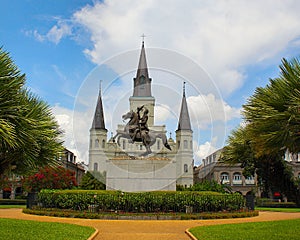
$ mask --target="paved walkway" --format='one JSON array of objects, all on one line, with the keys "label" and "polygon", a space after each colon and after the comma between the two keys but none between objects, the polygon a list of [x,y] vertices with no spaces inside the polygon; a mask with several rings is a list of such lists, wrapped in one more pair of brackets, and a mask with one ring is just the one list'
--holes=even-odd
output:
[{"label": "paved walkway", "polygon": [[229,219],[207,220],[162,220],[158,221],[152,220],[100,220],[85,219],[63,218],[31,215],[22,213],[22,209],[0,209],[0,218],[10,218],[51,222],[59,222],[76,224],[86,226],[91,226],[99,230],[99,234],[93,239],[98,240],[110,240],[114,239],[123,240],[130,240],[134,239],[145,240],[187,240],[190,238],[185,234],[185,230],[192,227],[199,226],[222,224],[250,222],[267,221],[294,219],[300,218],[300,213],[291,213],[269,212],[260,212],[259,216],[250,218]]}]

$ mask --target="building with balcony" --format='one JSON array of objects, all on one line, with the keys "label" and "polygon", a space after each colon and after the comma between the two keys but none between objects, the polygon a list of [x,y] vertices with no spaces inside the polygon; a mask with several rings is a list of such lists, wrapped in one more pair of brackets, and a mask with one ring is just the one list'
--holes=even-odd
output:
[{"label": "building with balcony", "polygon": [[253,176],[246,178],[242,175],[243,169],[240,164],[231,164],[225,163],[220,161],[220,156],[223,149],[219,149],[205,158],[200,166],[194,169],[194,183],[200,182],[204,180],[214,180],[221,184],[227,185],[229,189],[233,192],[238,192],[245,196],[245,195],[249,194],[253,192],[259,197],[260,193],[257,182],[257,176]]}]

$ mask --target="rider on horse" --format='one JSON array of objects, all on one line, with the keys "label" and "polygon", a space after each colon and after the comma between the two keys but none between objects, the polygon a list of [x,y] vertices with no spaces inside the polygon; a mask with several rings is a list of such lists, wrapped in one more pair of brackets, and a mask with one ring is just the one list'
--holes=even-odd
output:
[{"label": "rider on horse", "polygon": [[[128,112],[122,116],[123,121],[127,119],[131,119],[127,123],[125,127],[123,132],[119,131],[117,133],[113,138],[113,140],[117,139],[118,145],[121,138],[125,138],[129,140],[130,143],[138,142],[142,142],[146,149],[145,155],[151,154],[151,146],[155,143],[158,138],[162,140],[163,144],[167,149],[172,150],[168,142],[167,138],[165,134],[161,132],[152,130],[149,129],[147,124],[149,111],[143,106],[137,108],[137,112],[132,111]],[[140,116],[140,112],[144,109],[142,118]]]},{"label": "rider on horse", "polygon": [[138,126],[134,131],[131,137],[132,141],[135,141],[138,133],[140,133],[141,136],[143,132],[144,133],[147,135],[148,135],[149,129],[147,124],[148,118],[148,114],[149,112],[147,108],[144,109],[143,115],[144,116],[140,117],[140,112],[144,107],[144,105],[141,105],[143,106],[137,108],[138,122]]}]

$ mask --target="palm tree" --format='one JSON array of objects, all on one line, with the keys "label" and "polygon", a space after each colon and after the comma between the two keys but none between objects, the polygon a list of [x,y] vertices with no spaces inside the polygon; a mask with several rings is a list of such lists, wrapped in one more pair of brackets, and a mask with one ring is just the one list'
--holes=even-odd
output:
[{"label": "palm tree", "polygon": [[300,133],[299,129],[300,125],[300,118],[299,114],[300,106],[300,64],[298,59],[293,59],[289,62],[284,58],[280,67],[281,71],[280,76],[274,79],[270,79],[270,84],[263,88],[257,88],[254,94],[243,107],[243,113],[253,136],[255,136],[256,154],[259,155],[269,154],[281,152],[282,156],[287,148],[291,153],[296,153],[300,152]]},{"label": "palm tree", "polygon": [[17,173],[23,173],[31,169],[50,164],[55,164],[57,155],[62,149],[62,143],[59,139],[61,133],[48,105],[37,97],[30,93],[25,87],[25,74],[21,74],[17,67],[6,52],[0,48],[0,174],[13,170]]},{"label": "palm tree", "polygon": [[228,146],[224,147],[223,160],[230,162],[240,162],[244,168],[244,172],[248,173],[255,170],[266,191],[278,188],[287,195],[299,202],[299,194],[290,170],[284,161],[284,154],[287,149],[292,153],[296,153],[300,152],[300,117],[299,113],[300,109],[300,65],[299,60],[295,58],[290,61],[283,59],[280,67],[281,71],[279,78],[271,79],[267,87],[259,87],[243,107],[243,115],[246,123],[246,127],[241,127],[234,131],[228,139]]}]

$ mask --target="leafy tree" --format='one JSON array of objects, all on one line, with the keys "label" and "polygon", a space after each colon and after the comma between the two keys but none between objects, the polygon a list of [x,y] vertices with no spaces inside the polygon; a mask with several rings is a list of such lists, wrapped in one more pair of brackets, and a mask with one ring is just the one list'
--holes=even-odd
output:
[{"label": "leafy tree", "polygon": [[254,175],[256,167],[255,164],[257,160],[255,156],[251,140],[251,138],[249,135],[247,126],[245,127],[240,127],[233,131],[232,132],[227,141],[228,145],[224,147],[221,157],[221,160],[225,160],[226,162],[233,163],[233,164],[238,162],[241,163],[241,167],[243,168],[243,175],[247,177],[252,176]]},{"label": "leafy tree", "polygon": [[298,59],[293,59],[289,62],[284,58],[280,67],[281,71],[279,78],[271,79],[267,87],[259,87],[243,107],[243,113],[246,125],[235,130],[228,139],[228,145],[224,148],[222,159],[228,162],[240,162],[244,168],[244,175],[252,175],[256,170],[260,182],[264,188],[265,192],[280,191],[299,203],[299,192],[291,171],[284,160],[284,154],[287,149],[294,154],[300,152],[300,117],[299,113],[300,99],[300,64]]},{"label": "leafy tree", "polygon": [[105,177],[106,173],[104,171],[103,173],[97,172],[90,172],[88,171],[82,178],[80,186],[81,189],[92,190],[105,190],[106,188],[105,181]]},{"label": "leafy tree", "polygon": [[51,112],[50,108],[47,104],[31,93],[25,87],[25,74],[21,74],[18,68],[11,59],[8,53],[3,51],[0,47],[0,174],[14,170],[15,173],[23,173],[30,170],[39,168],[38,167],[56,163],[56,157],[62,149],[62,143],[59,139],[61,132]]},{"label": "leafy tree", "polygon": [[230,191],[230,189],[228,189],[228,186],[221,184],[220,185],[217,181],[211,180],[212,181],[206,180],[205,180],[200,183],[197,183],[192,186],[189,190],[192,191],[212,191],[224,193]]},{"label": "leafy tree", "polygon": [[41,168],[39,171],[32,175],[25,177],[23,181],[23,186],[28,192],[35,191],[39,191],[42,189],[70,189],[77,185],[75,177],[75,173],[72,171],[64,168],[60,166],[56,167],[49,167]]},{"label": "leafy tree", "polygon": [[212,180],[203,180],[202,182],[194,184],[193,186],[186,188],[180,185],[177,185],[177,191],[211,191],[225,193],[225,192],[229,192],[231,191],[228,187],[230,186],[223,185],[216,182],[218,181]]}]

